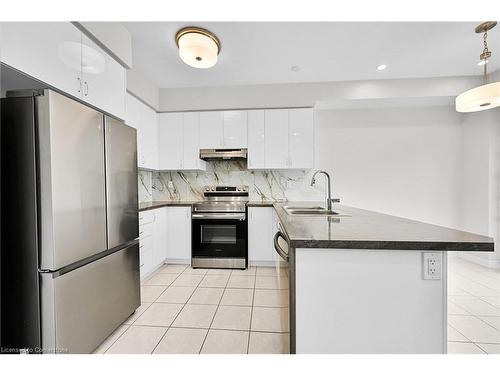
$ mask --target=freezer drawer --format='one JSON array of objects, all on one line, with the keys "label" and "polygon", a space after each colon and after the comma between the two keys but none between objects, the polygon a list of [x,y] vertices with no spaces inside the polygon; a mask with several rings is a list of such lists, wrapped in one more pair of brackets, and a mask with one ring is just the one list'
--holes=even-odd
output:
[{"label": "freezer drawer", "polygon": [[109,117],[105,117],[106,174],[108,242],[108,249],[113,248],[123,243],[129,242],[139,236],[138,223],[138,196],[137,173],[137,150],[136,131],[135,129]]},{"label": "freezer drawer", "polygon": [[139,256],[139,244],[135,244],[106,256],[84,266],[59,276],[49,273],[41,273],[42,338],[42,346],[47,353],[55,351],[65,353],[90,353],[111,333],[133,313],[140,303]]}]

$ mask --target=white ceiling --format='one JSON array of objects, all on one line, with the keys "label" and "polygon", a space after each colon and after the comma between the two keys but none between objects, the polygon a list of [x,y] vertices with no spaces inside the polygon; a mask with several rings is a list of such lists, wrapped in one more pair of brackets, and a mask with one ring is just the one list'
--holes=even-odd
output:
[{"label": "white ceiling", "polygon": [[[273,22],[186,22],[182,23],[164,22],[136,22],[123,24],[131,32],[133,40],[133,59],[134,69],[161,88],[174,87],[196,87],[280,83],[332,81],[478,75],[482,73],[482,67],[477,66],[482,47],[482,36],[473,32],[478,22],[416,23],[364,22],[289,22],[285,23]],[[221,39],[222,47],[217,66],[209,69],[197,69],[186,65],[179,59],[174,37],[177,30],[188,25],[204,27],[215,33]],[[489,46],[493,53],[490,69],[494,71],[500,67],[500,25],[489,33]],[[380,72],[375,69],[379,64],[387,64],[387,69]],[[291,66],[300,66],[297,73],[291,70]]]}]

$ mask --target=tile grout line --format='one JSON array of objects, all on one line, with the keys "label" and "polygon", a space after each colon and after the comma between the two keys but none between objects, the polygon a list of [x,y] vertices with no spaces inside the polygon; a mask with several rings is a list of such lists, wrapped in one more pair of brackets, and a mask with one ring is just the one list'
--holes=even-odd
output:
[{"label": "tile grout line", "polygon": [[[168,326],[165,332],[150,353],[150,354],[154,354],[154,352],[158,346],[172,326],[172,325],[183,310],[185,306],[194,293],[198,287],[196,286],[193,290],[193,291],[188,298],[179,311],[172,320],[171,324]],[[158,297],[151,305],[157,301],[161,296],[164,293],[172,286],[173,282],[189,268],[187,266],[184,271],[178,274],[177,276],[172,282]],[[160,303],[162,302],[157,302]]]},{"label": "tile grout line", "polygon": [[249,354],[249,348],[250,340],[252,329],[252,323],[254,306],[255,298],[255,291],[256,277],[255,275],[254,283],[254,287],[252,293],[252,304],[251,308],[250,321],[248,337],[247,346],[247,354]]},{"label": "tile grout line", "polygon": [[214,320],[218,310],[223,297],[227,288],[227,284],[229,283],[230,278],[232,274],[232,270],[229,274],[228,278],[223,289],[223,291],[216,309],[214,314],[212,318],[206,334],[200,347],[199,354],[201,354],[201,350],[202,351],[209,333]]}]

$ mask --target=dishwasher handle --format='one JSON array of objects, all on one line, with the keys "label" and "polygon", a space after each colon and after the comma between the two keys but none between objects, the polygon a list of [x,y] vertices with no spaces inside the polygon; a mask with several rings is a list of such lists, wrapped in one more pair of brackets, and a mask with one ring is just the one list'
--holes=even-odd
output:
[{"label": "dishwasher handle", "polygon": [[288,253],[283,250],[280,246],[278,240],[280,237],[286,241],[287,241],[286,237],[279,231],[275,233],[274,240],[274,246],[275,250],[278,254],[284,261],[288,263],[289,261]]}]

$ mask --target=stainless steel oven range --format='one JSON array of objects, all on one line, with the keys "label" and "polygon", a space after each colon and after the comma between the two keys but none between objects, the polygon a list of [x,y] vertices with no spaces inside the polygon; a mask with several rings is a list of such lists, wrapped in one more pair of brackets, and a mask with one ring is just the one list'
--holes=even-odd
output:
[{"label": "stainless steel oven range", "polygon": [[246,269],[248,264],[248,248],[247,235],[248,231],[247,214],[247,204],[249,197],[248,186],[205,186],[204,191],[204,201],[193,205],[192,216],[192,256],[191,267],[196,268],[217,268]]}]

